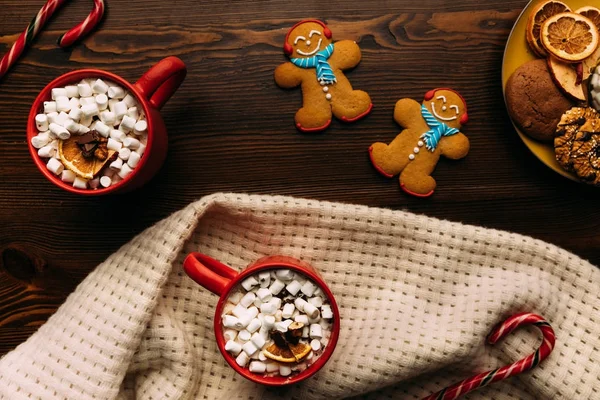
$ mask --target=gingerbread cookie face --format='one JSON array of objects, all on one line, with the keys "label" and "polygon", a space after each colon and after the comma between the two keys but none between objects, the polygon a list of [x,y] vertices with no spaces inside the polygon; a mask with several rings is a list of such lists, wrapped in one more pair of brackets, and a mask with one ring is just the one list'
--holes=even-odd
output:
[{"label": "gingerbread cookie face", "polygon": [[365,91],[354,90],[343,71],[354,67],[361,61],[361,52],[355,41],[345,40],[332,42],[332,32],[323,22],[315,20],[305,20],[293,26],[285,37],[284,50],[290,61],[280,65],[276,68],[274,76],[278,86],[290,89],[301,85],[303,105],[295,115],[295,125],[302,132],[316,132],[324,130],[330,125],[333,116],[345,122],[354,122],[366,116],[372,109],[371,99]]},{"label": "gingerbread cookie face", "polygon": [[332,33],[328,28],[315,21],[305,21],[294,26],[289,32],[286,38],[285,51],[291,58],[305,58],[314,56],[317,52],[325,50],[330,45],[332,45]]},{"label": "gingerbread cookie face", "polygon": [[467,137],[459,131],[462,125],[466,123],[468,119],[466,103],[460,94],[450,89],[436,89],[426,93],[422,105],[411,99],[401,99],[396,104],[394,115],[396,122],[404,128],[389,145],[385,143],[375,143],[369,147],[369,151],[371,162],[379,172],[388,177],[400,174],[400,186],[406,193],[419,197],[427,197],[433,194],[437,182],[431,176],[441,156],[452,159],[459,159],[466,156],[470,146]]}]

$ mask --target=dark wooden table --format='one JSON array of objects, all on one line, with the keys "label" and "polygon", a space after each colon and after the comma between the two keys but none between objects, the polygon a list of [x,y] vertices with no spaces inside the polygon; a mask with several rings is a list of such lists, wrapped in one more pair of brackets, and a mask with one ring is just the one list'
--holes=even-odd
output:
[{"label": "dark wooden table", "polygon": [[[521,142],[509,121],[503,102],[500,71],[506,39],[526,0],[483,2],[478,0],[314,1],[214,1],[108,0],[105,19],[96,32],[67,51],[56,47],[57,36],[84,18],[93,2],[79,1],[63,6],[0,85],[0,356],[15,347],[43,324],[81,280],[100,262],[145,228],[204,195],[220,191],[287,195],[407,210],[431,216],[530,235],[565,248],[600,265],[600,189],[569,181],[542,164]],[[28,153],[25,131],[28,110],[37,93],[54,78],[73,69],[92,67],[110,70],[133,82],[146,70],[166,55],[178,55],[188,66],[188,77],[162,111],[169,133],[169,152],[163,168],[148,185],[132,193],[110,197],[83,198],[66,192],[49,183],[37,170]],[[283,39],[289,27],[305,17],[326,20],[336,39],[357,40],[363,53],[360,65],[347,74],[355,88],[369,92],[375,106],[368,118],[348,126],[336,121],[322,134],[302,134],[294,128],[293,117],[301,102],[300,90],[283,90],[274,85],[273,70],[286,59],[282,51]],[[470,122],[463,129],[471,141],[471,152],[463,161],[441,161],[434,175],[439,184],[435,194],[426,200],[407,196],[400,190],[397,179],[385,179],[369,163],[367,149],[373,141],[391,141],[401,128],[391,119],[395,102],[403,96],[421,100],[427,89],[452,86],[463,94],[469,105]],[[4,54],[44,2],[40,0],[3,0],[0,13],[0,53]]]}]

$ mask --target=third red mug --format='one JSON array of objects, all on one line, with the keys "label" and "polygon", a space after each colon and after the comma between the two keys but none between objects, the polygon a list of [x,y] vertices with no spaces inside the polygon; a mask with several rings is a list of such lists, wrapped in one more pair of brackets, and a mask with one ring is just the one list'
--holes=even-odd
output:
[{"label": "third red mug", "polygon": [[[317,271],[311,265],[287,256],[271,256],[262,258],[239,272],[201,253],[191,253],[185,258],[183,266],[185,271],[193,280],[220,297],[215,311],[214,322],[214,331],[218,348],[229,365],[237,372],[249,380],[259,383],[272,386],[280,386],[299,382],[311,376],[324,366],[333,353],[338,340],[340,328],[340,320],[339,311],[334,296]],[[329,334],[327,341],[318,357],[304,369],[286,376],[260,371],[252,371],[248,367],[239,365],[230,349],[226,349],[225,329],[223,325],[225,316],[233,306],[229,301],[241,286],[247,287],[247,282],[258,276],[267,272],[274,275],[279,272],[291,271],[298,277],[314,284],[322,293],[331,310]],[[291,296],[287,291],[290,284],[284,289],[271,290],[277,293],[286,294],[285,305]],[[276,285],[277,278],[270,278],[269,285]],[[240,348],[243,341],[238,340],[238,345],[234,342],[231,346]],[[239,336],[243,330],[252,330],[250,327],[246,328],[239,326]],[[261,312],[270,313],[261,306]],[[243,297],[238,306],[243,306]],[[296,300],[306,305],[305,300]],[[288,289],[293,293],[298,289]],[[260,292],[258,292],[256,299],[260,298]],[[322,318],[326,318],[323,310]],[[253,355],[254,360],[258,352]],[[254,335],[259,335],[257,330]]]},{"label": "third red mug", "polygon": [[[124,192],[139,188],[153,177],[158,171],[166,158],[168,141],[166,128],[159,111],[175,92],[183,81],[186,74],[186,66],[179,58],[171,56],[163,59],[153,66],[134,84],[113,73],[97,69],[85,69],[75,70],[60,76],[48,84],[39,94],[33,103],[30,110],[27,127],[27,137],[30,153],[37,167],[47,179],[59,187],[73,193],[91,196]],[[61,181],[60,177],[49,171],[44,160],[38,154],[38,150],[31,144],[31,139],[38,134],[35,119],[36,115],[42,112],[44,102],[50,100],[52,89],[76,84],[83,79],[98,78],[116,83],[136,98],[137,102],[145,116],[147,124],[147,142],[145,151],[135,169],[127,177],[115,184],[105,188],[89,189],[78,189],[67,183]]]}]

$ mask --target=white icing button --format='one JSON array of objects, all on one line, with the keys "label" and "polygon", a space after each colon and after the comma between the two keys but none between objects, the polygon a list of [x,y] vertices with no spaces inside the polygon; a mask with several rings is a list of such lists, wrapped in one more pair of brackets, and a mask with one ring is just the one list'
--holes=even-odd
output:
[{"label": "white icing button", "polygon": [[323,86],[325,86],[325,82],[324,81],[320,81],[320,85]]},{"label": "white icing button", "polygon": [[327,100],[330,100],[332,96],[331,95],[330,93],[327,93],[325,97],[326,97]]},{"label": "white icing button", "polygon": [[408,156],[409,160],[414,160],[415,156],[414,154],[411,154]]},{"label": "white icing button", "polygon": [[417,143],[419,147],[422,147],[424,145],[423,141],[418,141],[418,143]]},{"label": "white icing button", "polygon": [[328,92],[329,89],[328,86],[325,86],[321,89],[325,92]]},{"label": "white icing button", "polygon": [[312,41],[308,40],[305,42],[307,46],[310,46],[311,42]]},{"label": "white icing button", "polygon": [[416,153],[414,154],[419,153],[420,149],[417,147],[416,146],[413,150],[413,152]]},{"label": "white icing button", "polygon": [[448,108],[444,105],[443,107],[442,105],[442,111],[446,111],[447,109]]}]

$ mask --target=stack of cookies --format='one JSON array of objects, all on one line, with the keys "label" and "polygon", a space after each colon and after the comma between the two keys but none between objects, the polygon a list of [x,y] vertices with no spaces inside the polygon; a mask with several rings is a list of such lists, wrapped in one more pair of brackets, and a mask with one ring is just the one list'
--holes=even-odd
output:
[{"label": "stack of cookies", "polygon": [[553,145],[557,161],[566,170],[585,182],[600,186],[600,167],[597,160],[600,147],[600,124],[598,111],[600,104],[600,15],[600,9],[588,5],[572,11],[567,3],[552,0],[541,2],[532,8],[528,18],[525,38],[529,48],[536,58],[519,66],[508,79],[505,90],[507,107],[512,119],[522,132],[535,140]]}]

